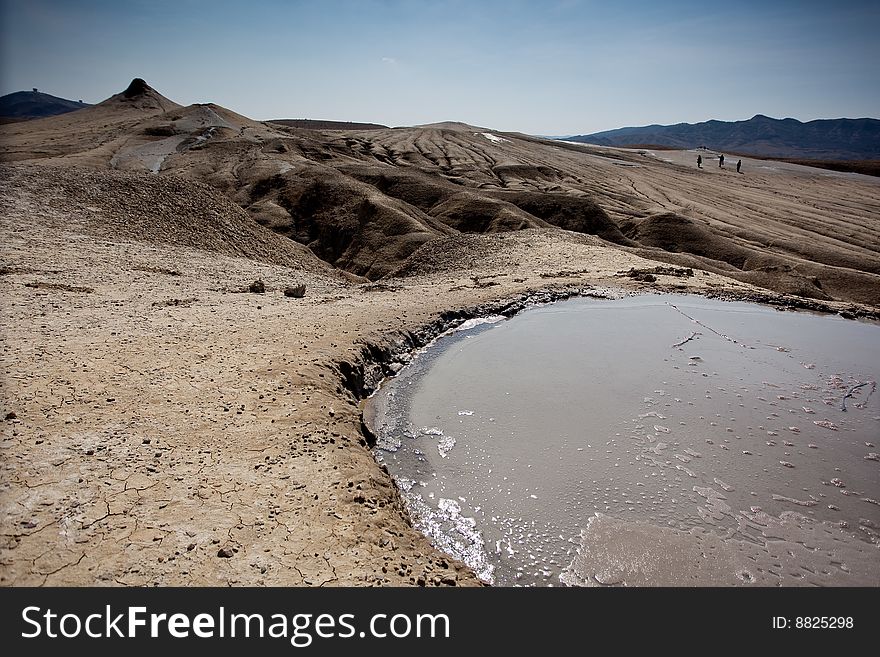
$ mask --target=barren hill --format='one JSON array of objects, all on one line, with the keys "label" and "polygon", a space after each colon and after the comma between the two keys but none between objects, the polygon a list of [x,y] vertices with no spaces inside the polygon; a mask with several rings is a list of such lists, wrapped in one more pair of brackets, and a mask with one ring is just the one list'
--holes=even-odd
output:
[{"label": "barren hill", "polygon": [[0,119],[18,121],[57,115],[67,113],[91,106],[81,101],[74,101],[41,92],[35,89],[31,91],[23,91],[11,93],[0,97]]},{"label": "barren hill", "polygon": [[219,192],[203,183],[178,177],[160,177],[141,172],[101,171],[78,167],[68,168],[33,165],[3,166],[0,172],[5,184],[15,191],[18,197],[36,201],[49,213],[59,213],[66,217],[64,228],[96,239],[139,240],[158,246],[190,247],[224,255],[314,272],[342,280],[342,276],[301,245],[261,228],[240,208]]},{"label": "barren hill", "polygon": [[711,165],[699,171],[687,158],[551,141],[451,122],[409,128],[320,131],[256,122],[212,103],[180,107],[137,79],[127,90],[98,105],[73,114],[3,127],[3,160],[152,172],[162,177],[176,176],[207,183],[240,206],[258,223],[306,247],[326,263],[372,280],[406,269],[408,260],[424,258],[437,240],[463,234],[484,235],[529,229],[570,231],[598,236],[609,246],[666,262],[701,268],[778,291],[824,300],[845,300],[880,305],[880,234],[876,225],[880,202],[876,180],[797,166],[746,161],[746,176]]}]

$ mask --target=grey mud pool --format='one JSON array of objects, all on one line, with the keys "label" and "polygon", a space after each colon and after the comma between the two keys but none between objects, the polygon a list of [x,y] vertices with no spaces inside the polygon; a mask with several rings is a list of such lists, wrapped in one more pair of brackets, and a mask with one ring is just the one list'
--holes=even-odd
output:
[{"label": "grey mud pool", "polygon": [[660,585],[880,585],[880,395],[875,390],[880,367],[880,325],[693,296],[651,295],[611,300],[581,298],[530,309],[511,319],[485,318],[436,341],[382,387],[369,402],[378,439],[376,454],[399,484],[414,525],[439,548],[469,564],[483,580],[499,585]]}]

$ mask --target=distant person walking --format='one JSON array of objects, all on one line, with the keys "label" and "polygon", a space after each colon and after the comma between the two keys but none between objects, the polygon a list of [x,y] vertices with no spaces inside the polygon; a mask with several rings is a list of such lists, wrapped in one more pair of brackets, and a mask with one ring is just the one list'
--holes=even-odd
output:
[{"label": "distant person walking", "polygon": [[698,168],[702,168],[702,159],[701,155],[698,154],[697,160],[697,164]]},{"label": "distant person walking", "polygon": [[742,173],[741,171],[742,161],[740,160],[739,159],[736,165],[736,169],[737,173]]},{"label": "distant person walking", "polygon": [[724,156],[722,153],[719,157],[719,167],[723,167],[724,163]]}]

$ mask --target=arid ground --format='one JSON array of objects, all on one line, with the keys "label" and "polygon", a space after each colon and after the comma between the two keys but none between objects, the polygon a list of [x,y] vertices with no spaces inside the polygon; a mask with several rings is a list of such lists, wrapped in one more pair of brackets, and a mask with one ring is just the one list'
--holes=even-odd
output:
[{"label": "arid ground", "polygon": [[[314,130],[253,121],[216,105],[178,106],[137,80],[125,91],[96,106],[61,116],[0,126],[2,222],[0,226],[2,480],[0,484],[0,582],[4,585],[478,585],[469,569],[438,552],[410,526],[394,483],[374,459],[360,409],[363,397],[407,360],[409,353],[458,321],[489,310],[513,314],[527,302],[615,289],[690,291],[875,318],[880,310],[880,180],[770,161],[745,160],[742,175],[704,151],[701,171],[692,152],[620,150],[562,143],[454,123],[396,129]],[[284,293],[305,284],[302,299]],[[248,291],[259,278],[265,291]]]}]

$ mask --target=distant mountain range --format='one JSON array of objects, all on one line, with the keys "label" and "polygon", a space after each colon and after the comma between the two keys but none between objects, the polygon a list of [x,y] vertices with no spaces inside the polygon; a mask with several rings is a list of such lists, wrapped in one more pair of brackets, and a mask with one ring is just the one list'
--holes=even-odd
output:
[{"label": "distant mountain range", "polygon": [[655,125],[625,128],[565,138],[566,140],[608,146],[662,146],[687,149],[704,146],[711,149],[767,157],[831,160],[880,160],[880,120],[868,118],[852,119],[825,119],[802,122],[792,118],[776,119],[759,114],[748,120],[731,122],[712,120],[695,124]]},{"label": "distant mountain range", "polygon": [[81,101],[73,101],[34,90],[30,91],[19,91],[0,97],[0,118],[11,120],[24,120],[59,115],[91,106]]}]

